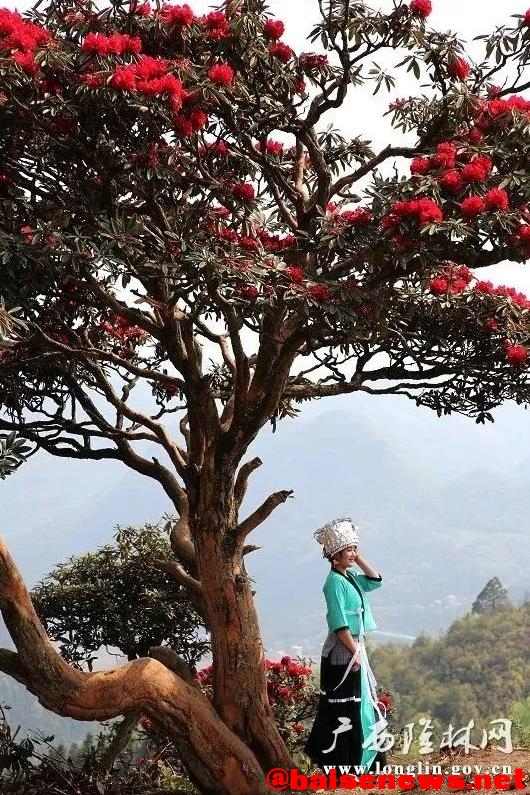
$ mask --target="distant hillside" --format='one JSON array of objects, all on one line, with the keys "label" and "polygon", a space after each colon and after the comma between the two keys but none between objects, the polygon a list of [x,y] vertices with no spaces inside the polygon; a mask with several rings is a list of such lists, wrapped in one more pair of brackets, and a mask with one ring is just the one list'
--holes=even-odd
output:
[{"label": "distant hillside", "polygon": [[518,607],[507,607],[491,612],[467,615],[457,621],[438,639],[421,636],[409,647],[391,645],[379,646],[372,651],[371,659],[378,682],[394,694],[400,727],[425,715],[437,720],[446,728],[450,722],[455,726],[463,727],[472,719],[478,724],[512,716],[515,704],[520,704],[530,697],[530,602]]}]

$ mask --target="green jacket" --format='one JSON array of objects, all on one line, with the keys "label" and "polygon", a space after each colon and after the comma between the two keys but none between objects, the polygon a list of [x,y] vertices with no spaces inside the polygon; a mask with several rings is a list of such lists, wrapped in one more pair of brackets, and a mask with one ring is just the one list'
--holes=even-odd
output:
[{"label": "green jacket", "polygon": [[[326,616],[329,632],[333,633],[341,629],[349,628],[352,634],[358,636],[360,632],[359,619],[359,611],[363,606],[364,631],[368,632],[377,628],[366,593],[382,586],[382,578],[373,578],[363,574],[359,574],[354,568],[349,568],[345,576],[333,569],[329,573],[323,587],[323,592],[326,600],[327,608]],[[349,577],[356,584],[357,588],[350,582]]]}]

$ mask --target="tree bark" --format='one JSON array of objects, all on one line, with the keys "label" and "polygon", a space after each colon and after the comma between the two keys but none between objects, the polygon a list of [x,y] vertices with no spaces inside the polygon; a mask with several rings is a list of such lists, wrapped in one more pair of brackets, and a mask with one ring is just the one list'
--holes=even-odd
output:
[{"label": "tree bark", "polygon": [[0,669],[14,677],[36,696],[41,704],[57,714],[80,720],[104,720],[138,710],[149,717],[174,741],[192,781],[203,794],[211,795],[269,795],[262,769],[252,752],[223,722],[201,692],[188,684],[157,660],[144,658],[129,662],[115,669],[88,673],[72,668],[62,659],[49,640],[32,605],[28,591],[4,543],[0,538],[0,609],[17,651],[0,650]]},{"label": "tree bark", "polygon": [[111,770],[119,757],[126,748],[136,727],[141,716],[140,711],[136,710],[126,715],[118,727],[112,739],[102,755],[100,762],[101,767],[105,770]]},{"label": "tree bark", "polygon": [[214,707],[226,725],[252,750],[265,772],[275,767],[293,767],[293,761],[278,731],[268,699],[264,650],[250,582],[243,560],[243,537],[238,535],[237,510],[234,498],[234,475],[228,470],[218,466],[217,471],[201,478],[201,508],[194,534],[198,565],[204,600],[209,618],[214,669]]}]

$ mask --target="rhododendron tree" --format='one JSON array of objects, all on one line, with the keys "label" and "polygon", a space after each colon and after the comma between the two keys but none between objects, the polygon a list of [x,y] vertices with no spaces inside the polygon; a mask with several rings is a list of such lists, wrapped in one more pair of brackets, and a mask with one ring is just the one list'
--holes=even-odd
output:
[{"label": "rhododendron tree", "polygon": [[[394,1],[392,9],[374,10],[361,0],[325,0],[307,52],[296,53],[262,0],[230,0],[203,16],[188,5],[114,0],[107,7],[85,0],[50,0],[23,17],[14,11],[0,10],[0,191],[1,295],[24,323],[13,346],[0,352],[1,432],[14,432],[51,455],[90,460],[116,460],[157,482],[171,499],[179,518],[171,532],[173,559],[165,567],[185,587],[212,635],[213,704],[161,660],[142,658],[106,673],[85,673],[70,668],[48,641],[5,546],[0,555],[0,605],[17,651],[0,654],[0,668],[25,684],[49,709],[80,719],[101,719],[140,710],[170,737],[195,785],[204,793],[265,793],[264,770],[290,765],[291,757],[273,719],[258,621],[244,560],[251,534],[291,493],[286,489],[271,495],[251,513],[240,511],[250,475],[262,462],[244,457],[263,426],[295,411],[300,401],[356,392],[404,395],[440,413],[460,412],[484,423],[501,401],[528,401],[529,301],[514,289],[497,287],[480,277],[480,269],[507,260],[523,263],[530,257],[529,103],[524,76],[530,53],[530,27],[526,10],[480,41],[474,59],[455,36],[430,29],[431,0]],[[378,151],[353,128],[348,139],[325,124],[359,87],[392,88],[402,68],[424,82],[417,96],[392,100],[387,116],[402,138]],[[385,50],[399,61],[391,76],[373,64],[372,55]]]}]

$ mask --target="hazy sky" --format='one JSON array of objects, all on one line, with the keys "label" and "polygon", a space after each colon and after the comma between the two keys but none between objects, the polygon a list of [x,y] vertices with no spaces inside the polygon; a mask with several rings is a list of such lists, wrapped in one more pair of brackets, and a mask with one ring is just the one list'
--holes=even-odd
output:
[{"label": "hazy sky", "polygon": [[[133,477],[124,468],[112,465],[61,461],[42,454],[25,466],[24,470],[0,485],[4,515],[12,517],[12,524],[1,529],[9,541],[18,539],[19,547],[22,533],[29,542],[31,534],[53,524],[56,532],[65,534],[65,554],[69,553],[68,542],[68,521],[77,510],[82,510],[125,477]],[[410,439],[412,445],[428,438],[434,449],[441,435],[453,434],[455,438],[455,453],[464,461],[467,454],[473,462],[481,458],[492,467],[515,462],[524,456],[530,440],[527,413],[515,406],[504,407],[496,413],[498,421],[494,427],[483,428],[460,418],[438,420],[433,414],[417,410],[409,400],[396,398],[374,400],[354,397],[316,403],[303,409],[304,417],[335,407],[360,406],[376,425],[379,417],[389,427],[394,426],[396,434],[406,443]],[[433,11],[428,24],[441,30],[453,30],[466,40],[511,20],[510,14],[525,12],[527,5],[526,0],[466,0],[433,0]],[[384,144],[388,138],[388,121],[381,122],[380,115],[391,99],[412,93],[411,83],[398,81],[398,85],[391,95],[373,97],[364,90],[355,92],[340,112],[329,120],[351,137],[361,134]],[[313,50],[316,46],[304,43],[304,37],[318,18],[317,0],[269,0],[271,14],[284,20],[288,27],[284,39],[298,50]],[[530,266],[504,264],[480,273],[498,283],[513,284],[530,295]],[[21,10],[29,7],[30,3],[4,1],[4,7]],[[189,3],[199,13],[213,5],[203,0]],[[371,5],[389,11],[392,7],[392,0],[382,0]],[[20,488],[22,482],[27,490],[27,501],[21,499]],[[109,519],[108,538],[113,523],[123,519],[114,516]],[[84,548],[90,548],[90,539],[86,538]]]}]

